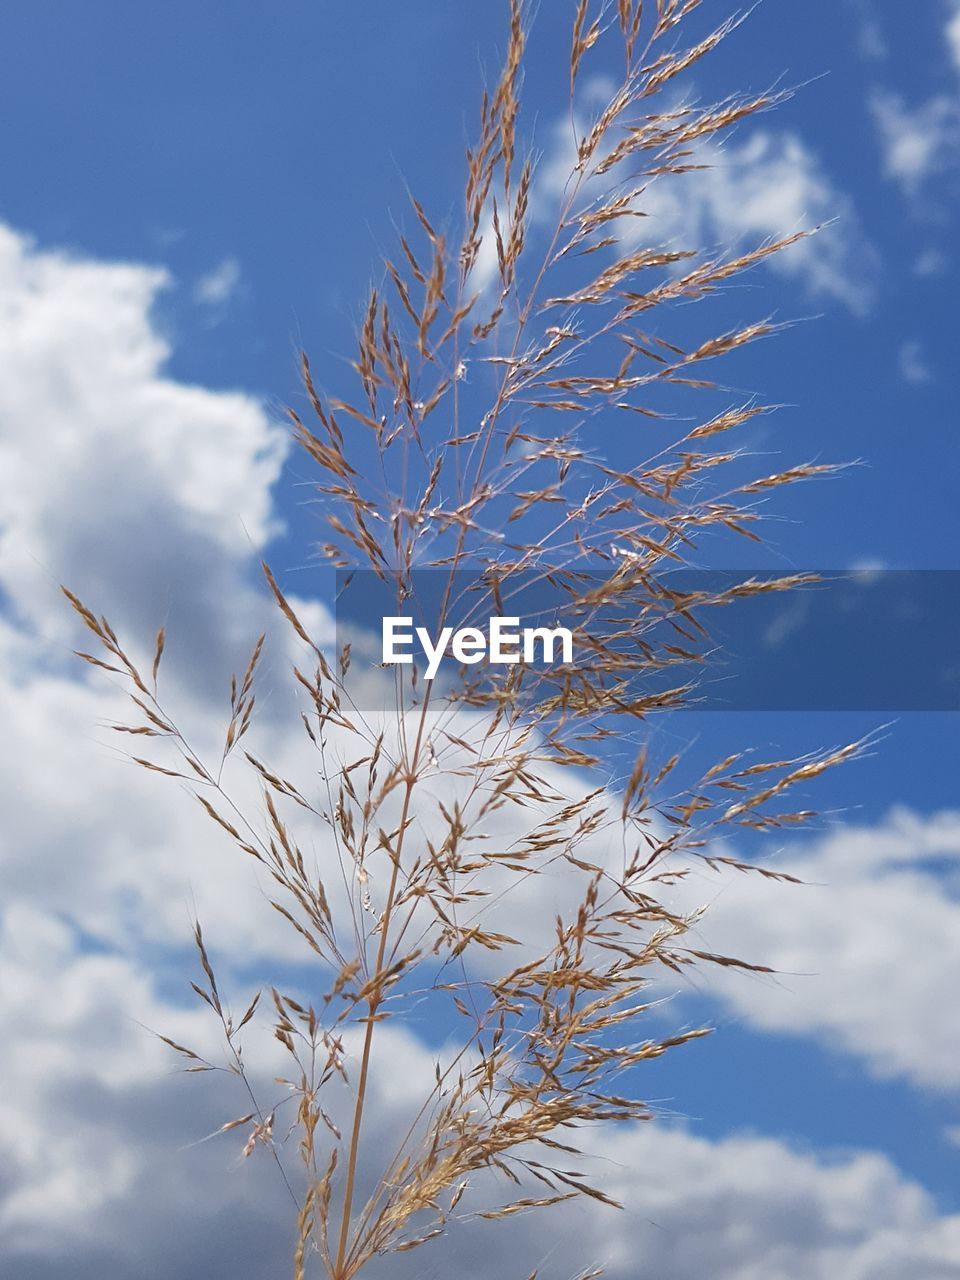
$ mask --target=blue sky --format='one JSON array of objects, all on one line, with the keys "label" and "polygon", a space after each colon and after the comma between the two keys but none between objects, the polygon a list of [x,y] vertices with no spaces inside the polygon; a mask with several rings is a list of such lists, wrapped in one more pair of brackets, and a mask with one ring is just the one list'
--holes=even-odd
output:
[{"label": "blue sky", "polygon": [[[131,1046],[112,1075],[97,1064],[113,1031],[133,1047],[133,991],[157,1016],[194,1026],[177,993],[190,899],[239,916],[256,907],[256,894],[215,901],[229,859],[171,869],[162,850],[193,848],[194,827],[139,790],[104,746],[97,688],[61,662],[73,638],[53,590],[66,577],[146,637],[164,619],[181,638],[177,685],[205,724],[210,671],[224,672],[267,613],[254,573],[259,549],[317,617],[329,583],[308,552],[319,531],[304,483],[310,468],[284,448],[276,425],[286,404],[301,405],[295,353],[305,346],[319,381],[341,387],[365,291],[409,218],[408,187],[441,222],[454,217],[483,68],[492,75],[505,35],[498,4],[205,3],[8,2],[0,16],[0,381],[0,568],[3,714],[21,744],[4,783],[11,825],[1,950],[12,976],[0,1013],[16,1027],[40,974],[71,1015],[30,1018],[7,1068],[6,1094],[78,1125],[72,1177],[34,1157],[43,1124],[11,1120],[10,1177],[0,1174],[0,1245],[28,1278],[54,1275],[66,1255],[121,1279],[155,1272],[112,1236],[146,1188],[186,1218],[185,1239],[202,1240],[202,1225],[171,1189],[229,1163],[206,1152],[186,1174],[143,1118],[153,1079],[185,1145],[208,1114],[189,1111],[162,1063]],[[777,855],[837,891],[736,900],[737,884],[717,896],[718,929],[769,951],[793,975],[778,984],[738,979],[679,1002],[682,1020],[714,1019],[721,1034],[651,1068],[649,1091],[689,1121],[662,1155],[665,1169],[722,1162],[725,1142],[774,1145],[785,1189],[800,1179],[819,1233],[837,1196],[853,1221],[850,1253],[807,1255],[752,1187],[729,1190],[729,1203],[760,1223],[752,1257],[723,1253],[724,1276],[947,1276],[960,1272],[960,1074],[960,1026],[954,1000],[960,960],[960,715],[887,715],[876,713],[685,715],[655,729],[660,745],[683,745],[692,763],[740,747],[796,752],[885,729],[869,757],[823,779],[810,797],[830,817]],[[766,0],[694,80],[704,100],[735,89],[796,88],[791,99],[732,138],[691,206],[657,210],[666,235],[693,227],[719,243],[797,229],[796,220],[838,219],[790,267],[758,271],[721,302],[732,314],[791,322],[786,331],[732,359],[726,378],[785,407],[764,424],[756,446],[773,459],[861,462],[841,475],[778,496],[763,552],[741,552],[739,563],[759,568],[956,568],[960,551],[956,393],[957,200],[960,177],[960,4],[937,0],[913,6],[866,0]],[[566,103],[567,24],[542,0],[526,73],[527,127],[548,166]],[[272,1196],[249,1179],[231,1193],[223,1221],[252,1214],[267,1241],[276,1227]],[[267,961],[291,965],[250,927],[229,963],[243,978]],[[62,1196],[64,1225],[40,1248],[34,1238],[42,1194]],[[612,456],[629,457],[633,442],[618,420],[606,438]],[[863,1172],[854,1191],[823,1190],[836,1168]],[[889,1195],[895,1239],[865,1204]],[[229,439],[228,479],[212,485],[210,464]],[[77,1026],[85,1027],[74,1066],[58,1067]],[[93,1213],[104,1225],[96,1247],[76,1224]],[[159,1182],[136,1163],[136,1149],[152,1152]],[[151,862],[137,873],[129,849],[142,841]],[[64,783],[60,800],[38,780],[48,771]],[[837,939],[851,908],[857,925],[843,946]],[[156,1209],[143,1239],[164,1239]]]}]

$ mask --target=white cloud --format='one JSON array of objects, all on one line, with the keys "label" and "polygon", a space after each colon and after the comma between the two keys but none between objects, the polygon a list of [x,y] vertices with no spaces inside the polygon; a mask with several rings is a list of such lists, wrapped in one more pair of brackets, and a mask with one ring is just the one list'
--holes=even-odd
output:
[{"label": "white cloud", "polygon": [[[240,1160],[243,1132],[195,1144],[247,1106],[240,1084],[228,1077],[172,1075],[170,1053],[139,1026],[144,1022],[213,1056],[216,1052],[208,1018],[164,1002],[138,965],[111,955],[87,955],[64,925],[38,912],[7,910],[0,929],[0,1032],[7,1046],[0,1067],[0,1252],[21,1280],[52,1280],[67,1267],[80,1280],[108,1274],[114,1280],[190,1280],[198,1274],[267,1280],[289,1264],[295,1212],[267,1153]],[[370,1270],[371,1277],[524,1275],[543,1262],[542,1274],[567,1280],[581,1267],[603,1263],[611,1280],[634,1280],[638,1273],[673,1280],[708,1274],[714,1280],[899,1280],[905,1273],[946,1280],[960,1262],[960,1217],[939,1212],[929,1196],[876,1152],[849,1152],[817,1156],[769,1139],[737,1135],[713,1142],[656,1124],[609,1130],[603,1140],[586,1136],[595,1175],[627,1207],[622,1214],[587,1201],[499,1226],[476,1221],[452,1227],[448,1239]],[[368,1115],[380,1159],[418,1101],[416,1082],[432,1079],[433,1053],[388,1024],[379,1028]],[[468,1212],[492,1202],[489,1180],[481,1178],[462,1204]],[[268,1096],[269,1060],[251,1081]],[[296,1157],[284,1155],[296,1187]]]},{"label": "white cloud", "polygon": [[[164,1033],[219,1062],[225,1060],[212,1021],[199,1002],[188,1011],[159,997],[153,983],[136,961],[113,952],[92,954],[68,926],[35,908],[12,906],[0,915],[0,1031],[4,1044],[0,1074],[0,1254],[17,1277],[51,1277],[69,1261],[72,1274],[84,1277],[107,1274],[120,1280],[159,1276],[234,1275],[269,1276],[284,1248],[295,1214],[269,1159],[238,1159],[245,1132],[205,1143],[199,1140],[251,1108],[241,1083],[228,1075],[182,1076],[179,1059],[150,1032]],[[260,1097],[277,1100],[271,1074],[287,1064],[264,1037],[251,1078]]]},{"label": "white cloud", "polygon": [[915,275],[921,278],[927,278],[939,275],[946,271],[949,266],[949,260],[945,254],[939,250],[930,248],[921,252],[914,263],[913,270]]},{"label": "white cloud", "polygon": [[601,1152],[611,1170],[603,1185],[628,1207],[622,1215],[590,1205],[572,1205],[554,1218],[549,1231],[550,1254],[543,1248],[544,1220],[532,1219],[512,1236],[489,1235],[484,1247],[478,1230],[475,1250],[458,1252],[456,1271],[467,1280],[505,1273],[509,1256],[511,1275],[544,1260],[544,1272],[567,1278],[575,1267],[601,1262],[611,1280],[631,1280],[640,1274],[675,1280],[704,1275],[717,1280],[897,1280],[914,1270],[926,1280],[948,1280],[960,1260],[960,1216],[942,1216],[920,1188],[901,1177],[887,1161],[872,1153],[853,1153],[829,1159],[791,1150],[779,1142],[738,1136],[715,1143],[654,1126],[613,1135]]},{"label": "white cloud", "polygon": [[795,133],[758,130],[742,143],[705,146],[696,159],[712,166],[679,183],[655,182],[641,202],[650,219],[644,233],[651,238],[686,245],[720,244],[739,247],[781,237],[836,220],[835,224],[769,259],[771,269],[802,284],[812,295],[832,297],[859,311],[868,304],[872,291],[873,253],[865,248],[850,198],[834,186],[816,156]]},{"label": "white cloud", "polygon": [[54,597],[59,580],[117,612],[121,623],[157,625],[168,609],[195,617],[211,608],[220,615],[211,629],[231,637],[252,593],[245,583],[248,549],[262,547],[277,527],[271,494],[286,451],[286,436],[250,394],[212,391],[172,380],[163,370],[170,350],[150,317],[155,297],[169,282],[164,271],[137,264],[107,264],[35,249],[28,240],[0,224],[0,541],[2,582],[19,615],[49,630],[65,615]]},{"label": "white cloud", "polygon": [[485,295],[495,281],[499,281],[499,260],[494,228],[492,212],[486,212],[482,218],[479,230],[480,243],[475,261],[470,274],[470,284],[472,289]]},{"label": "white cloud", "polygon": [[[142,945],[178,946],[188,935],[190,914],[195,908],[214,938],[229,938],[236,955],[292,959],[300,955],[299,940],[264,902],[266,886],[189,796],[143,772],[125,756],[132,743],[103,726],[130,721],[130,707],[120,685],[68,658],[70,646],[91,647],[56,588],[63,580],[109,620],[148,666],[155,628],[166,622],[169,636],[161,674],[164,703],[205,759],[219,759],[225,725],[229,672],[243,668],[258,632],[268,631],[266,665],[250,747],[307,788],[316,767],[291,701],[289,630],[269,597],[250,583],[257,555],[277,526],[272,490],[283,459],[286,439],[253,397],[182,385],[163,372],[168,349],[151,320],[151,304],[166,275],[136,264],[107,264],[36,250],[24,238],[0,227],[0,420],[0,507],[3,511],[1,586],[9,607],[0,617],[0,716],[17,750],[0,776],[8,839],[0,855],[5,888],[15,899],[36,897],[99,943],[136,952]],[[344,891],[328,831],[300,817],[297,836],[321,869],[332,899]],[[235,796],[259,822],[259,789],[251,772],[242,767],[226,779]],[[330,617],[316,602],[294,601],[322,643],[330,639]],[[507,811],[490,819],[490,840],[514,835]],[[528,910],[534,896],[531,885],[511,896],[517,910]],[[442,821],[436,807],[420,814],[425,829]],[[331,733],[331,752],[350,750]]]},{"label": "white cloud", "polygon": [[951,10],[946,29],[946,39],[955,65],[960,71],[960,3],[956,0],[951,0]]},{"label": "white cloud", "polygon": [[198,280],[193,291],[194,300],[200,305],[217,307],[222,306],[235,296],[240,284],[241,276],[240,263],[234,258],[225,258],[222,262]]},{"label": "white cloud", "polygon": [[860,25],[858,33],[858,48],[861,55],[864,59],[874,62],[885,60],[889,55],[889,48],[880,25],[874,18],[864,17]]},{"label": "white cloud", "polygon": [[914,107],[910,107],[898,94],[879,91],[874,94],[870,104],[882,147],[885,175],[897,183],[907,195],[915,195],[926,179],[955,165],[960,135],[960,105],[954,95],[937,95]]},{"label": "white cloud", "polygon": [[[819,157],[793,132],[757,128],[743,142],[713,140],[694,146],[688,162],[705,167],[682,175],[665,175],[653,180],[636,205],[647,217],[631,220],[630,234],[646,242],[708,252],[741,250],[819,226],[823,230],[766,260],[769,270],[796,281],[812,297],[832,297],[858,312],[870,304],[876,267],[876,253],[865,240],[851,199],[832,182]],[[574,148],[569,120],[556,125],[538,176],[543,191],[555,198],[561,192],[572,167]]]},{"label": "white cloud", "polygon": [[907,382],[914,385],[922,385],[930,382],[933,376],[924,356],[921,344],[914,340],[908,340],[901,345],[898,356],[899,369],[901,377]]},{"label": "white cloud", "polygon": [[[956,168],[960,154],[960,96],[955,88],[948,92],[938,92],[911,107],[900,95],[886,90],[875,91],[870,104],[882,149],[885,175],[897,183],[907,196],[915,197],[928,179]],[[947,21],[944,30],[944,38],[955,67],[960,71],[960,0],[949,0]]]},{"label": "white cloud", "polygon": [[[717,972],[699,979],[758,1029],[813,1037],[831,1049],[859,1057],[878,1078],[899,1077],[927,1088],[960,1089],[960,1011],[954,995],[955,975],[960,969],[960,814],[947,812],[924,819],[899,808],[883,823],[870,827],[841,826],[824,838],[769,865],[804,878],[805,886],[780,886],[752,877],[717,896],[701,928],[707,947],[766,963],[778,971],[777,979],[752,978]],[[711,898],[708,880],[698,887],[705,899]]]},{"label": "white cloud", "polygon": [[856,45],[859,55],[864,59],[871,62],[878,62],[886,59],[889,55],[889,45],[882,26],[876,15],[870,10],[871,0],[846,0],[846,8],[851,11],[851,17],[856,26]]},{"label": "white cloud", "polygon": [[[119,753],[130,748],[127,739],[101,727],[105,721],[131,722],[127,697],[96,680],[81,681],[36,666],[36,643],[0,624],[0,710],[8,739],[18,745],[0,776],[0,800],[7,815],[7,840],[0,858],[6,893],[32,902],[39,895],[47,910],[61,913],[95,940],[133,949],[147,943],[178,947],[188,939],[191,912],[196,908],[218,936],[231,936],[252,958],[268,950],[290,955],[284,931],[259,919],[262,901],[254,878],[187,795],[165,787]],[[191,696],[182,686],[172,700],[199,749],[218,757],[214,743],[223,731],[223,711]]]},{"label": "white cloud", "polygon": [[[65,578],[136,636],[145,637],[170,612],[169,689],[202,743],[215,743],[222,721],[208,682],[227,671],[274,612],[248,581],[252,556],[276,527],[272,492],[284,453],[283,438],[254,397],[183,386],[163,371],[168,351],[149,313],[163,272],[38,252],[24,239],[0,228],[0,487],[5,613],[0,619],[0,711],[13,751],[0,776],[5,822],[0,984],[0,1250],[22,1280],[109,1275],[117,1280],[184,1280],[195,1275],[273,1277],[292,1220],[268,1160],[235,1163],[230,1146],[186,1146],[243,1108],[218,1090],[170,1078],[166,1052],[137,1026],[140,1021],[191,1043],[208,1044],[210,1023],[161,995],[149,971],[172,979],[194,902],[229,964],[290,957],[284,932],[273,932],[256,881],[238,869],[233,851],[189,804],[92,743],[95,721],[118,714],[120,697],[62,667],[61,652],[72,633],[54,585]],[[797,1153],[777,1143],[739,1137],[713,1144],[683,1133],[646,1129],[612,1134],[600,1152],[630,1211],[619,1218],[586,1205],[553,1218],[556,1261],[609,1259],[611,1276],[633,1280],[638,1256],[663,1280],[701,1274],[732,1280],[946,1276],[960,1258],[957,1224],[879,1156],[862,1153],[831,1160]],[[833,882],[829,899],[794,888],[773,899],[746,879],[718,904],[717,934],[736,929],[736,945],[787,969],[822,964],[836,1005],[825,1005],[823,989],[792,983],[794,993],[743,980],[721,993],[757,1026],[814,1034],[921,1083],[957,1083],[960,1034],[947,979],[958,948],[957,907],[945,884],[915,863],[921,853],[960,849],[960,819],[925,823],[903,816],[882,829],[820,843],[800,861],[808,876]],[[386,1065],[375,1080],[371,1121],[389,1128],[433,1057],[412,1038],[391,1028],[378,1032]],[[752,170],[745,233],[764,233],[772,218],[792,215],[798,197],[779,203],[755,174],[764,157],[792,155],[786,142],[761,142]],[[468,1234],[453,1266],[465,1277],[506,1273],[516,1258]],[[733,235],[726,177],[696,216]],[[268,714],[262,727],[281,762],[297,768],[281,716]],[[518,1247],[537,1253],[544,1219],[517,1222]],[[553,916],[533,891],[511,896],[511,910]],[[444,1258],[424,1253],[410,1259],[414,1275]],[[312,832],[309,853],[325,858],[325,839]],[[915,945],[926,939],[937,962]]]},{"label": "white cloud", "polygon": [[[0,225],[0,591],[0,703],[8,741],[18,744],[0,775],[8,838],[0,855],[6,893],[28,897],[45,885],[48,909],[61,910],[93,936],[115,942],[146,936],[154,941],[184,938],[192,895],[225,923],[250,918],[259,902],[255,880],[242,877],[232,893],[234,859],[186,798],[163,793],[119,754],[130,742],[100,728],[105,718],[128,722],[127,701],[71,658],[70,647],[90,648],[90,635],[77,626],[56,585],[63,581],[109,617],[118,631],[141,655],[161,622],[169,625],[165,691],[200,742],[219,753],[230,670],[241,669],[260,630],[269,631],[268,662],[287,662],[289,631],[270,600],[252,584],[256,555],[278,526],[271,491],[286,452],[286,436],[249,393],[215,392],[175,381],[163,370],[169,351],[150,315],[154,297],[167,283],[166,273],[143,265],[105,263],[35,249],[27,239]],[[283,702],[278,690],[263,689],[264,733],[269,733]],[[270,930],[251,922],[247,942],[269,946]],[[328,625],[324,611],[310,607],[322,631]]]},{"label": "white cloud", "polygon": [[[58,1274],[68,1258],[79,1274],[129,1276],[214,1274],[226,1251],[264,1277],[276,1267],[278,1225],[290,1214],[272,1181],[247,1165],[231,1174],[225,1150],[212,1142],[185,1154],[184,1147],[229,1117],[217,1091],[185,1090],[171,1077],[172,1055],[140,1027],[141,1022],[192,1044],[209,1044],[209,1022],[158,997],[139,955],[183,985],[178,959],[194,908],[205,914],[216,942],[229,938],[233,960],[253,963],[265,951],[290,956],[282,935],[265,916],[260,889],[186,797],[158,789],[121,755],[102,721],[127,718],[124,696],[67,658],[70,645],[82,641],[56,584],[63,579],[103,611],[141,653],[159,622],[170,625],[165,689],[204,747],[222,735],[226,679],[263,627],[281,666],[291,654],[276,609],[251,583],[257,553],[278,527],[272,493],[286,450],[286,437],[251,394],[211,392],[176,381],[164,371],[169,350],[151,315],[155,295],[169,283],[165,272],[138,264],[113,264],[37,249],[25,238],[0,225],[0,591],[0,712],[8,745],[0,780],[6,834],[0,854],[4,892],[0,939],[0,1253],[24,1280]],[[268,665],[263,732],[279,734],[271,691]],[[328,621],[317,605],[305,604],[324,641]],[[213,1182],[220,1225],[208,1230]]]}]

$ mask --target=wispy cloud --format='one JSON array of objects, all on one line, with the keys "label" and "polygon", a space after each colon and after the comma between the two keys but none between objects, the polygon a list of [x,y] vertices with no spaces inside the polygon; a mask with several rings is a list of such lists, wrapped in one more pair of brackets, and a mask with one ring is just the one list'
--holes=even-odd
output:
[{"label": "wispy cloud", "polygon": [[213,269],[198,280],[193,291],[194,301],[201,305],[212,307],[222,307],[236,295],[241,281],[241,270],[239,262],[234,258],[227,257]]},{"label": "wispy cloud", "polygon": [[871,62],[881,62],[889,56],[889,45],[877,14],[871,10],[871,0],[846,0],[846,6],[856,24],[856,50],[862,58]]},{"label": "wispy cloud", "polygon": [[863,11],[858,30],[857,47],[861,57],[870,62],[881,62],[889,57],[889,47],[881,26],[876,17]]},{"label": "wispy cloud", "polygon": [[930,382],[933,375],[924,357],[922,346],[917,340],[908,340],[901,345],[898,355],[898,363],[901,376],[906,382],[915,385],[922,385]]},{"label": "wispy cloud", "polygon": [[950,261],[946,254],[936,248],[928,248],[921,252],[914,263],[913,268],[914,275],[921,278],[933,277],[941,274],[949,268]]},{"label": "wispy cloud", "polygon": [[[960,161],[960,86],[956,83],[910,105],[901,95],[888,89],[876,90],[869,101],[882,151],[885,176],[897,183],[908,197],[915,197],[927,181],[940,174],[956,169]],[[939,10],[947,16],[941,35],[956,69],[960,72],[960,0],[949,0]]]},{"label": "wispy cloud", "polygon": [[[795,283],[807,297],[832,299],[858,313],[868,309],[874,297],[879,255],[865,236],[851,197],[834,182],[818,155],[796,132],[756,127],[741,142],[734,137],[690,143],[686,156],[689,172],[662,175],[651,180],[634,203],[642,217],[621,222],[617,246],[642,242],[701,252],[736,253],[800,232],[818,231],[765,260],[765,268]],[[585,109],[590,105],[599,113],[606,106],[614,86],[599,77],[586,83],[580,102],[585,115],[573,124],[567,114],[553,121],[545,136],[530,198],[530,221],[541,233],[549,227],[569,189],[578,164],[575,138],[590,131]],[[481,291],[494,285],[498,263],[491,212],[481,226],[482,243],[470,284]],[[581,184],[579,205],[585,208],[621,176],[616,169],[603,180],[586,178]]]},{"label": "wispy cloud", "polygon": [[[742,141],[710,142],[691,147],[690,164],[703,167],[679,176],[667,175],[651,182],[636,204],[646,216],[635,221],[634,237],[679,248],[704,248],[730,252],[820,226],[824,229],[767,260],[772,272],[792,280],[809,296],[835,299],[855,311],[864,311],[872,299],[877,269],[877,254],[865,239],[851,198],[834,183],[817,154],[796,133],[766,128],[755,130]],[[557,123],[541,164],[539,180],[554,198],[566,182],[575,157],[569,121]]]},{"label": "wispy cloud", "polygon": [[873,96],[870,104],[882,148],[884,171],[887,177],[895,181],[907,195],[914,196],[926,180],[953,167],[957,163],[960,140],[960,101],[954,95],[939,94],[911,108],[898,94],[878,90]]},{"label": "wispy cloud", "polygon": [[653,184],[646,207],[649,217],[649,233],[669,241],[743,246],[747,242],[777,238],[837,220],[815,236],[795,244],[769,260],[771,270],[792,279],[813,296],[832,297],[858,312],[869,304],[873,290],[875,263],[872,251],[865,247],[851,200],[833,184],[815,153],[795,133],[761,130],[740,144],[703,148],[705,154],[696,158],[711,167],[693,175],[688,187]]},{"label": "wispy cloud", "polygon": [[889,56],[889,49],[881,28],[876,19],[867,17],[861,23],[858,34],[858,48],[862,57],[869,61],[882,61]]},{"label": "wispy cloud", "polygon": [[960,0],[951,0],[951,9],[946,28],[946,40],[956,67],[960,71]]}]

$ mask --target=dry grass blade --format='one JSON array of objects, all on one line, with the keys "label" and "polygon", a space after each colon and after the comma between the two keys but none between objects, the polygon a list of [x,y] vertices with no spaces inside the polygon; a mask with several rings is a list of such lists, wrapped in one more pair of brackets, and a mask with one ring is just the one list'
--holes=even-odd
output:
[{"label": "dry grass blade", "polygon": [[[689,558],[705,530],[758,540],[756,498],[829,470],[819,462],[743,477],[750,460],[731,440],[770,408],[750,401],[704,413],[695,399],[711,387],[702,370],[776,331],[763,317],[701,334],[689,307],[797,241],[804,232],[711,258],[697,245],[657,245],[643,235],[649,182],[684,184],[705,141],[775,104],[778,95],[728,98],[702,109],[676,105],[675,83],[719,46],[737,20],[680,45],[699,0],[577,2],[568,62],[572,119],[579,123],[578,85],[605,42],[618,43],[623,79],[576,141],[575,155],[548,225],[535,165],[524,151],[521,100],[528,33],[524,6],[511,0],[504,69],[481,103],[478,135],[466,154],[462,225],[446,235],[416,199],[398,249],[361,309],[349,387],[320,391],[303,356],[304,407],[290,416],[302,452],[315,466],[329,562],[387,585],[405,605],[422,570],[437,575],[441,624],[461,605],[461,571],[475,574],[474,608],[521,609],[524,575],[551,586],[576,624],[576,658],[545,668],[523,661],[464,680],[449,697],[424,684],[414,664],[383,677],[390,696],[377,717],[357,706],[355,681],[372,670],[362,646],[343,644],[335,658],[316,642],[265,563],[264,578],[282,616],[309,654],[309,670],[293,669],[305,733],[303,769],[277,765],[253,743],[263,636],[242,675],[232,678],[221,756],[206,764],[159,702],[158,676],[167,636],[158,630],[147,682],[106,621],[66,590],[70,605],[104,652],[78,656],[127,683],[136,723],[115,727],[177,757],[134,761],[178,780],[269,884],[268,909],[290,927],[316,973],[309,999],[273,988],[272,1013],[247,995],[234,1022],[198,925],[195,938],[204,980],[193,988],[222,1026],[227,1068],[252,1098],[240,1034],[265,1015],[292,1065],[282,1098],[223,1125],[221,1133],[250,1124],[244,1154],[267,1149],[281,1168],[278,1107],[294,1109],[300,1171],[291,1241],[294,1276],[350,1280],[381,1255],[423,1247],[465,1214],[494,1222],[582,1196],[615,1203],[578,1159],[575,1134],[592,1126],[652,1119],[638,1093],[644,1064],[707,1034],[702,1027],[647,1040],[639,1035],[656,979],[704,964],[767,974],[762,958],[736,958],[689,945],[702,912],[667,906],[664,890],[682,883],[691,866],[793,880],[714,845],[714,836],[789,827],[812,816],[807,808],[782,810],[783,799],[857,754],[862,743],[800,759],[744,765],[735,751],[683,786],[680,756],[656,762],[645,733],[648,716],[689,698],[689,667],[707,661],[708,612],[763,592],[793,589],[810,577],[748,578],[716,590],[680,591],[666,573]],[[367,1104],[383,1025],[415,1014],[458,1029],[458,1048],[430,1071],[402,1136],[370,1132]],[[629,410],[630,465],[609,462],[596,426]],[[541,877],[553,887],[557,916],[508,911]],[[247,808],[224,781],[238,768],[250,768],[262,806]],[[507,1195],[468,1208],[484,1178],[506,1186]],[[668,390],[694,423],[679,430],[661,405]],[[166,1040],[198,1072],[215,1067],[186,1046]],[[610,764],[625,741],[636,747],[613,783]],[[344,1115],[327,1099],[350,1092]]]}]

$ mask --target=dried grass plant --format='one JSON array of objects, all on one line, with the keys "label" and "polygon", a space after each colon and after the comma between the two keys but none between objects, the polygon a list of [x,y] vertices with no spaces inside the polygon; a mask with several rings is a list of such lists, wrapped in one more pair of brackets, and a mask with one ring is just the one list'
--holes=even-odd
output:
[{"label": "dried grass plant", "polygon": [[[552,575],[581,618],[576,662],[544,671],[518,665],[443,695],[408,667],[373,674],[391,684],[391,712],[372,716],[357,705],[348,679],[357,654],[326,652],[313,640],[268,568],[265,581],[313,664],[293,672],[303,698],[304,778],[293,783],[247,748],[263,637],[232,690],[222,760],[201,760],[158,698],[161,630],[151,671],[138,668],[106,620],[66,593],[104,652],[80,656],[128,681],[137,719],[117,729],[180,753],[136,758],[143,767],[187,782],[210,817],[275,886],[273,905],[299,937],[316,973],[311,1001],[272,989],[273,1032],[292,1062],[280,1103],[257,1099],[248,1115],[225,1123],[286,1167],[288,1145],[278,1136],[292,1105],[303,1176],[290,1178],[299,1209],[291,1243],[294,1275],[351,1280],[378,1256],[415,1247],[444,1232],[469,1205],[476,1182],[493,1174],[507,1190],[499,1205],[478,1210],[491,1219],[581,1196],[609,1199],[576,1162],[578,1129],[649,1118],[636,1068],[706,1031],[645,1039],[640,1030],[656,978],[700,965],[764,967],[692,946],[697,914],[670,909],[668,891],[698,863],[775,874],[717,854],[713,838],[731,830],[780,828],[810,815],[780,807],[785,795],[856,752],[855,746],[793,761],[750,763],[730,754],[689,788],[671,791],[675,759],[653,766],[642,745],[649,714],[686,698],[690,683],[645,695],[646,675],[691,660],[704,609],[797,581],[747,580],[715,595],[675,592],[663,576],[712,528],[756,539],[757,499],[824,469],[805,465],[731,484],[722,478],[745,466],[742,448],[725,443],[766,411],[752,400],[682,426],[661,415],[662,392],[695,403],[709,383],[703,367],[773,331],[763,318],[683,345],[670,328],[696,324],[690,307],[796,241],[797,235],[726,257],[649,243],[643,214],[649,184],[687,182],[703,143],[775,104],[773,92],[695,106],[676,87],[735,27],[733,19],[686,43],[700,0],[578,2],[573,19],[569,74],[573,162],[545,232],[547,193],[519,136],[520,98],[528,31],[521,0],[512,0],[504,69],[481,103],[478,136],[467,152],[462,228],[452,236],[413,199],[410,229],[362,312],[352,398],[323,395],[303,357],[306,413],[290,413],[298,442],[316,466],[330,562],[395,584],[401,602],[421,569],[447,575],[449,601],[459,570],[480,571],[495,602],[520,572]],[[443,1027],[457,1026],[457,1047],[426,1079],[406,1136],[393,1152],[364,1123],[379,1028],[425,1010]],[[229,1070],[249,1084],[241,1042],[260,1000],[231,1019],[198,926],[195,937],[206,979],[194,987],[223,1025]],[[622,45],[623,82],[588,120],[578,89],[596,45]],[[527,911],[528,934],[508,935],[502,924],[510,895],[560,880],[563,905],[554,920]],[[224,763],[236,756],[258,775],[263,812],[247,812],[225,782]],[[636,461],[623,470],[606,460],[602,427],[611,417],[630,424]],[[637,762],[621,777],[612,776],[603,743],[639,739]],[[346,1084],[352,1105],[341,1129],[326,1098]],[[619,622],[599,632],[590,622],[611,605]],[[192,1071],[212,1064],[175,1043]]]}]

